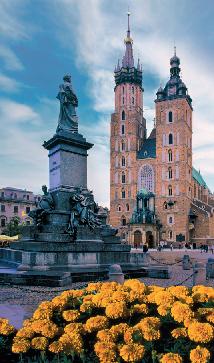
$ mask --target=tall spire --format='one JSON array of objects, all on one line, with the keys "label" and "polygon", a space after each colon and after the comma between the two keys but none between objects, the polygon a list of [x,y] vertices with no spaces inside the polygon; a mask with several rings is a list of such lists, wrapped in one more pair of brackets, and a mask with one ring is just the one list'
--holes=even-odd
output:
[{"label": "tall spire", "polygon": [[124,41],[126,47],[125,54],[122,60],[122,67],[127,68],[133,68],[134,66],[133,50],[132,47],[133,41],[131,37],[130,36],[130,13],[128,10],[127,14],[128,18],[128,25],[127,36],[125,40]]}]

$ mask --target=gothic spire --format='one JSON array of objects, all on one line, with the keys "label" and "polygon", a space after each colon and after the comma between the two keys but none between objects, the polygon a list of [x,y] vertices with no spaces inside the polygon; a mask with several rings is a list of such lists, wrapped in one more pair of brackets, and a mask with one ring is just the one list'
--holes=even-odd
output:
[{"label": "gothic spire", "polygon": [[125,54],[122,60],[122,67],[125,68],[133,68],[134,66],[133,50],[132,47],[133,41],[131,37],[130,36],[130,19],[129,21],[130,16],[130,12],[127,13],[128,17],[128,25],[127,36],[124,41],[126,47]]}]

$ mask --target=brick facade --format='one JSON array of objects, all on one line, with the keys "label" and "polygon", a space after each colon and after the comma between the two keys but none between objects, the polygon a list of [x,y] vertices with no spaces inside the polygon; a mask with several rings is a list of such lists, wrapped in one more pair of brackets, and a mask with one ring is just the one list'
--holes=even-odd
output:
[{"label": "brick facade", "polygon": [[[110,179],[110,223],[119,229],[119,233],[124,237],[128,237],[130,243],[134,242],[133,233],[139,229],[143,235],[151,232],[157,244],[160,238],[173,243],[187,242],[196,238],[214,238],[214,199],[202,177],[192,166],[192,101],[183,82],[180,77],[180,60],[175,53],[170,60],[170,78],[164,89],[160,86],[155,103],[155,116],[156,124],[148,139],[146,133],[146,121],[143,116],[143,94],[141,70],[139,63],[135,68],[132,47],[132,40],[128,29],[125,42],[126,48],[121,67],[119,63],[115,70],[115,110],[111,117],[110,162],[111,166]],[[135,226],[130,227],[129,223],[136,206],[136,193],[143,188],[155,194],[155,211],[157,223],[162,229],[147,225]]]}]

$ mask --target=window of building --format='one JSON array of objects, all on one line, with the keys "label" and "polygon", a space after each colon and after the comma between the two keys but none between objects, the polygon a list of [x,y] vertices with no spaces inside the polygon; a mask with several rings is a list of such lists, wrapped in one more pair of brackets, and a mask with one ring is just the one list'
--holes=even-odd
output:
[{"label": "window of building", "polygon": [[134,105],[135,101],[133,96],[132,99],[132,105]]},{"label": "window of building", "polygon": [[29,195],[27,195],[27,200],[29,200]]},{"label": "window of building", "polygon": [[126,211],[129,211],[129,204],[127,202],[126,207]]},{"label": "window of building", "polygon": [[14,197],[14,199],[17,199],[17,194],[15,192]]},{"label": "window of building", "polygon": [[18,213],[18,206],[14,206],[14,213]]},{"label": "window of building", "polygon": [[170,184],[168,187],[168,195],[171,196],[172,196],[172,186]]},{"label": "window of building", "polygon": [[6,225],[6,220],[5,219],[1,219],[1,227],[5,227]]},{"label": "window of building", "polygon": [[30,221],[28,219],[26,222],[26,225],[30,225]]},{"label": "window of building", "polygon": [[134,86],[132,86],[132,91],[133,95],[134,93],[135,89],[134,91]]},{"label": "window of building", "polygon": [[122,156],[122,160],[121,163],[123,167],[126,165],[126,161],[124,156]]},{"label": "window of building", "polygon": [[126,178],[125,173],[122,173],[122,183],[126,183]]},{"label": "window of building", "polygon": [[5,205],[1,205],[1,212],[5,212]]},{"label": "window of building", "polygon": [[164,209],[168,209],[168,205],[167,202],[164,202],[163,207]]},{"label": "window of building", "polygon": [[122,141],[121,146],[122,151],[125,151],[125,143],[126,142]]},{"label": "window of building", "polygon": [[173,222],[173,217],[171,216],[169,216],[168,221],[169,224],[172,224]]},{"label": "window of building", "polygon": [[125,133],[125,125],[122,125],[121,128],[121,132],[123,136]]},{"label": "window of building", "polygon": [[123,216],[121,220],[121,223],[124,227],[126,224],[126,218]]},{"label": "window of building", "polygon": [[171,148],[168,152],[168,161],[171,162],[172,162],[172,158],[173,160],[172,155],[172,151]]},{"label": "window of building", "polygon": [[146,191],[154,192],[154,172],[153,168],[149,165],[145,165],[140,168],[138,176],[138,189],[146,188],[148,190]]},{"label": "window of building", "polygon": [[125,98],[123,96],[122,100],[123,106],[125,102]]},{"label": "window of building", "polygon": [[169,231],[168,236],[171,241],[173,238],[173,232],[171,231]]},{"label": "window of building", "polygon": [[169,137],[169,144],[173,144],[173,136],[170,132]]},{"label": "window of building", "polygon": [[173,121],[173,115],[172,111],[169,111],[168,115],[168,119],[169,123],[172,123]]},{"label": "window of building", "polygon": [[172,179],[172,169],[170,166],[168,169],[168,178],[171,179]]},{"label": "window of building", "polygon": [[122,206],[118,205],[117,210],[119,213],[121,211],[121,207]]},{"label": "window of building", "polygon": [[123,86],[122,90],[123,88],[123,95],[125,92],[125,87]]},{"label": "window of building", "polygon": [[126,195],[125,197],[125,190],[122,190],[121,197],[122,195],[122,199],[125,199]]},{"label": "window of building", "polygon": [[1,197],[4,198],[4,192],[1,192]]},{"label": "window of building", "polygon": [[26,213],[27,215],[30,211],[30,207],[28,205],[26,208]]},{"label": "window of building", "polygon": [[125,111],[123,109],[122,114],[122,120],[125,120],[126,118]]}]

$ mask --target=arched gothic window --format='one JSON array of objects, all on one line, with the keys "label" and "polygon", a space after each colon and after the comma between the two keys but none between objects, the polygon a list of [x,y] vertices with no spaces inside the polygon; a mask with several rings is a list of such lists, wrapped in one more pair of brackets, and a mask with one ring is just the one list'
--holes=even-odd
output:
[{"label": "arched gothic window", "polygon": [[121,223],[124,227],[126,224],[126,220],[125,216],[122,216],[121,221]]},{"label": "arched gothic window", "polygon": [[167,202],[164,202],[163,207],[164,209],[168,209],[168,205]]},{"label": "arched gothic window", "polygon": [[173,136],[170,132],[169,137],[169,144],[173,144]]},{"label": "arched gothic window", "polygon": [[125,125],[121,125],[121,132],[123,136],[125,133]]},{"label": "arched gothic window", "polygon": [[121,143],[121,150],[124,151],[125,151],[125,142],[123,140]]},{"label": "arched gothic window", "polygon": [[172,111],[169,111],[168,118],[169,123],[172,123],[173,121],[173,115]]},{"label": "arched gothic window", "polygon": [[126,197],[125,190],[122,190],[121,195],[122,199],[125,199]]},{"label": "arched gothic window", "polygon": [[146,188],[148,190],[146,191],[154,192],[154,172],[153,168],[149,165],[145,165],[140,168],[138,178],[138,189]]},{"label": "arched gothic window", "polygon": [[171,162],[172,162],[172,152],[171,148],[168,152],[168,161]]},{"label": "arched gothic window", "polygon": [[125,120],[126,118],[125,111],[123,109],[122,114],[122,120]]},{"label": "arched gothic window", "polygon": [[168,235],[170,240],[172,240],[173,236],[173,232],[171,231],[170,230]]},{"label": "arched gothic window", "polygon": [[168,169],[168,178],[171,179],[172,179],[172,169],[170,166]]},{"label": "arched gothic window", "polygon": [[119,213],[121,211],[121,207],[122,206],[118,205],[117,210]]},{"label": "arched gothic window", "polygon": [[121,163],[123,167],[126,165],[126,161],[124,156],[122,156],[122,158]]},{"label": "arched gothic window", "polygon": [[126,183],[126,177],[124,171],[122,174],[122,178],[120,179],[122,179],[122,183]]},{"label": "arched gothic window", "polygon": [[129,204],[127,202],[126,207],[126,211],[129,211]]},{"label": "arched gothic window", "polygon": [[168,195],[171,196],[172,196],[172,186],[170,184],[168,187]]}]

